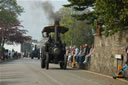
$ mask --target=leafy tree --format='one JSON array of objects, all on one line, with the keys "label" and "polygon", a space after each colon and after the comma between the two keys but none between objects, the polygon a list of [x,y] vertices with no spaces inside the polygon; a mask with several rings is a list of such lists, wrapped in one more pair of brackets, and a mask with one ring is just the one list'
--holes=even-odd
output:
[{"label": "leafy tree", "polygon": [[93,39],[92,30],[91,28],[93,27],[89,27],[91,26],[85,23],[88,21],[78,21],[71,16],[71,15],[73,11],[71,9],[67,8],[63,8],[61,9],[57,12],[61,17],[61,21],[60,23],[61,25],[69,28],[69,31],[62,36],[63,42],[64,40],[67,44],[68,45],[75,45],[79,46],[86,43],[91,44],[93,43]]},{"label": "leafy tree", "polygon": [[72,36],[73,38],[72,34],[73,36],[73,30],[72,32],[73,28],[73,21],[71,15],[71,10],[67,8],[63,8],[61,9],[56,13],[59,14],[61,17],[61,21],[60,22],[61,26],[64,26],[69,28],[69,31],[63,35],[60,36],[64,39],[61,39],[69,45],[73,44],[72,43]]},{"label": "leafy tree", "polygon": [[86,19],[86,21],[87,19],[89,24],[93,24],[94,19],[96,18],[93,11],[92,11],[89,10],[92,9],[93,10],[94,8],[94,4],[95,0],[67,0],[71,3],[63,6],[67,7],[71,7],[74,11],[75,12],[71,15],[74,17],[78,20],[81,20],[82,21]]},{"label": "leafy tree", "polygon": [[7,42],[12,42],[21,43],[26,40],[30,40],[31,38],[30,36],[26,36],[23,34],[26,34],[27,30],[19,30],[21,29],[18,29],[22,27],[19,20],[18,19],[18,15],[19,15],[23,12],[23,8],[18,5],[17,4],[16,0],[0,0],[0,46],[4,46],[4,43]]},{"label": "leafy tree", "polygon": [[105,35],[111,35],[115,33],[116,32],[121,31],[127,29],[126,26],[128,26],[127,22],[128,24],[128,0],[96,0],[96,6],[95,4],[96,8],[96,11],[95,9],[96,15],[98,18],[97,20],[102,23],[103,23],[104,27],[103,28]]},{"label": "leafy tree", "polygon": [[18,15],[19,15],[23,12],[23,8],[22,7],[18,5],[16,0],[0,0],[0,8],[3,10],[5,10],[13,12],[17,14]]},{"label": "leafy tree", "polygon": [[[67,0],[71,3],[67,5],[63,5],[66,7],[70,7],[74,9],[76,11],[72,16],[79,20],[89,20],[89,24],[90,22],[93,26],[93,28],[95,28],[99,30],[101,32],[106,35],[111,35],[117,32],[128,29],[128,23],[127,25],[128,19],[128,0]],[[86,9],[92,10],[90,9],[93,8],[93,11],[87,12],[86,13]],[[89,8],[90,7],[92,8]]]},{"label": "leafy tree", "polygon": [[85,43],[90,45],[93,44],[94,40],[94,38],[92,28],[90,25],[84,23],[87,23],[87,21],[77,21],[77,24],[75,25],[74,36],[75,37],[74,41],[75,39],[74,44],[78,46],[85,44]]}]

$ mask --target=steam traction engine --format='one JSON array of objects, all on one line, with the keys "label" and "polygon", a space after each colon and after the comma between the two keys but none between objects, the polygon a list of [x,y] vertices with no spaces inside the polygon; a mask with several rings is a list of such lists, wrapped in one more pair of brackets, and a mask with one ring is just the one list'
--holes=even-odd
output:
[{"label": "steam traction engine", "polygon": [[[42,46],[41,51],[41,55],[42,53],[41,58],[41,68],[44,68],[49,69],[49,63],[51,63],[60,64],[60,68],[62,69],[66,69],[67,65],[67,57],[65,56],[66,50],[65,48],[66,44],[61,42],[60,35],[58,34],[62,33],[63,34],[68,31],[68,28],[61,26],[59,26],[59,21],[55,21],[55,25],[54,26],[50,26],[44,27],[43,32],[42,30],[43,37],[47,39],[45,43],[44,42],[44,46]],[[51,33],[53,32],[54,34],[54,38],[51,37]]]}]

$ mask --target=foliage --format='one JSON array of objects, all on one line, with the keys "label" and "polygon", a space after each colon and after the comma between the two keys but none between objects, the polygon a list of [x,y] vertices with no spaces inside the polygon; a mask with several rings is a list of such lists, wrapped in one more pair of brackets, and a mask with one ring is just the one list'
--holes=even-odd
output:
[{"label": "foliage", "polygon": [[6,49],[4,47],[0,46],[0,57],[2,52],[3,51]]},{"label": "foliage", "polygon": [[111,35],[115,33],[116,32],[121,31],[127,28],[124,27],[128,26],[127,22],[128,24],[128,1],[126,0],[108,0],[110,1],[106,0],[96,0],[96,9],[95,11],[98,18],[99,23],[100,22],[104,22],[103,23],[105,27],[102,29],[104,29],[104,33],[107,35]]},{"label": "foliage", "polygon": [[71,3],[67,5],[63,5],[66,7],[72,7],[76,10],[78,11],[82,11],[90,7],[92,7],[95,0],[67,0]]},{"label": "foliage", "polygon": [[14,43],[12,42],[21,43],[25,41],[25,40],[29,40],[32,38],[29,36],[25,36],[25,35],[27,31],[28,30],[21,30],[20,28],[24,26],[21,26],[20,21],[18,19],[18,15],[19,15],[23,12],[23,8],[21,6],[17,5],[17,4],[16,0],[0,0],[0,46],[4,46],[4,43],[10,42]]},{"label": "foliage", "polygon": [[93,24],[94,19],[96,18],[93,11],[92,11],[89,10],[92,9],[93,10],[94,8],[94,4],[95,0],[67,0],[71,3],[63,6],[68,7],[72,7],[70,8],[74,9],[74,13],[72,13],[72,16],[76,18],[78,20],[85,21],[83,20],[88,20],[88,24]]},{"label": "foliage", "polygon": [[[128,0],[67,0],[71,3],[67,5],[63,5],[66,7],[70,7],[74,9],[76,11],[72,16],[79,20],[89,20],[89,24],[90,22],[93,26],[93,28],[96,28],[96,24],[102,27],[102,30],[105,35],[111,35],[119,31],[125,30],[128,29],[128,23],[127,25],[128,21]],[[93,11],[87,12],[86,11],[87,9],[91,10],[93,7]]]},{"label": "foliage", "polygon": [[0,13],[0,27],[3,28],[9,28],[7,27],[11,26],[15,24],[14,22],[18,21],[17,20],[16,15],[15,17],[15,13],[11,12],[12,11],[2,10]]},{"label": "foliage", "polygon": [[18,5],[16,0],[0,0],[0,8],[3,10],[5,10],[13,12],[17,14],[18,15],[19,15],[23,12],[23,8],[22,7]]},{"label": "foliage", "polygon": [[58,14],[61,16],[61,21],[60,23],[61,25],[69,28],[69,31],[63,35],[61,36],[63,41],[65,41],[69,47],[69,45],[74,45],[79,46],[86,43],[91,44],[93,43],[93,39],[92,30],[90,26],[91,25],[86,24],[86,21],[77,21],[76,19],[72,18],[71,13],[72,15],[72,10],[68,8],[64,8],[60,9],[57,13]]}]

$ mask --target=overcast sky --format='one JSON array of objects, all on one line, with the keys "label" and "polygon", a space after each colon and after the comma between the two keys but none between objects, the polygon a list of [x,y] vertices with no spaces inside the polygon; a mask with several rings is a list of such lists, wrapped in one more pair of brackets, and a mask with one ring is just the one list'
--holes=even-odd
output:
[{"label": "overcast sky", "polygon": [[19,18],[22,22],[21,23],[24,27],[25,30],[26,28],[29,32],[28,31],[28,35],[32,36],[33,39],[37,39],[38,41],[42,39],[41,30],[42,32],[43,27],[47,26],[49,23],[48,19],[46,15],[43,10],[43,9],[38,8],[35,3],[39,2],[40,1],[49,1],[54,7],[54,11],[56,11],[63,7],[63,5],[68,3],[67,0],[17,0],[18,4],[23,7],[25,12],[20,15],[22,16],[19,16]]}]

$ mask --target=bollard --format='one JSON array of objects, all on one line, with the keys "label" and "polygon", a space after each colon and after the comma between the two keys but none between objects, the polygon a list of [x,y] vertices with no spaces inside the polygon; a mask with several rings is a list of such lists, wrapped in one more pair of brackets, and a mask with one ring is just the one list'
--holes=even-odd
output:
[{"label": "bollard", "polygon": [[5,63],[7,60],[5,57],[4,59]]},{"label": "bollard", "polygon": [[74,59],[72,63],[72,68],[76,68],[76,63]]},{"label": "bollard", "polygon": [[120,71],[122,67],[120,64],[118,67],[118,71]]},{"label": "bollard", "polygon": [[[120,73],[116,76],[120,78],[124,77],[123,73]],[[120,64],[118,67],[118,71],[119,73],[122,68],[122,66]]]},{"label": "bollard", "polygon": [[2,60],[0,57],[0,62],[1,64]]}]

